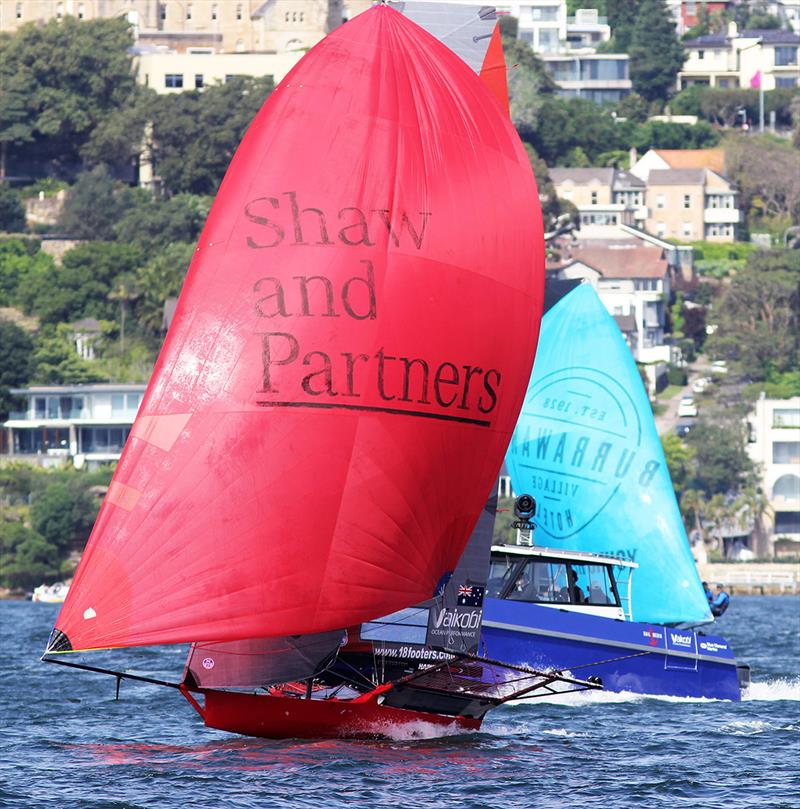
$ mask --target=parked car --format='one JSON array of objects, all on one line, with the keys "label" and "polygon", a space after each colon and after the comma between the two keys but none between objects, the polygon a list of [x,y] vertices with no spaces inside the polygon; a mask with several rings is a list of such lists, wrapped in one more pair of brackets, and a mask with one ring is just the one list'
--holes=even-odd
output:
[{"label": "parked car", "polygon": [[691,429],[695,421],[684,420],[677,423],[675,428],[675,432],[678,436],[682,438],[686,436]]},{"label": "parked car", "polygon": [[711,374],[727,374],[728,372],[727,364],[725,360],[718,360],[712,362],[711,367]]},{"label": "parked car", "polygon": [[704,392],[712,382],[711,378],[706,377],[703,377],[696,379],[692,386],[692,391],[699,394]]},{"label": "parked car", "polygon": [[698,414],[698,410],[691,396],[684,396],[681,400],[678,409],[678,417],[696,417]]}]

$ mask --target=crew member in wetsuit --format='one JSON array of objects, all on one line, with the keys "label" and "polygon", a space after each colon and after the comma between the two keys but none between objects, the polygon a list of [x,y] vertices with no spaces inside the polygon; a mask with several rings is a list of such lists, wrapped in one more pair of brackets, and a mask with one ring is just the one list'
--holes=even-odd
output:
[{"label": "crew member in wetsuit", "polygon": [[714,599],[714,594],[709,584],[705,580],[702,584],[706,598],[710,606]]},{"label": "crew member in wetsuit", "polygon": [[724,590],[721,584],[718,584],[716,588],[716,593],[710,605],[712,613],[715,617],[719,617],[725,612],[729,605],[730,601],[730,597]]}]

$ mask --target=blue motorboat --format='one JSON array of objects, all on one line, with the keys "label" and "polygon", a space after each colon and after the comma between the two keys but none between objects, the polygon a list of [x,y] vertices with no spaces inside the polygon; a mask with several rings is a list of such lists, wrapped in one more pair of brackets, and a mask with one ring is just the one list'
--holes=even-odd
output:
[{"label": "blue motorboat", "polygon": [[749,682],[749,667],[738,663],[726,639],[699,631],[631,620],[631,583],[637,564],[598,554],[544,548],[508,545],[493,547],[484,616],[482,637],[488,657],[544,669],[565,669],[578,678],[599,677],[606,691],[736,700]]},{"label": "blue motorboat", "polygon": [[640,374],[620,330],[590,285],[584,284],[569,292],[544,315],[534,370],[506,460],[514,491],[534,496],[539,506],[533,519],[537,546],[495,546],[484,614],[483,638],[488,656],[506,661],[570,670],[576,675],[600,677],[606,690],[675,696],[740,699],[740,687],[749,681],[747,665],[738,665],[727,641],[699,629],[714,620],[694,562]]}]

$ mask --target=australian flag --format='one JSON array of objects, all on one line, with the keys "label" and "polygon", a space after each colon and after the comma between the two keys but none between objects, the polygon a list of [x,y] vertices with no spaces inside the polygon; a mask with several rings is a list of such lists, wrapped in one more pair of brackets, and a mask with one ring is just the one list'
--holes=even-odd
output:
[{"label": "australian flag", "polygon": [[457,590],[457,606],[480,607],[483,601],[485,588],[483,586],[466,584],[459,586]]}]

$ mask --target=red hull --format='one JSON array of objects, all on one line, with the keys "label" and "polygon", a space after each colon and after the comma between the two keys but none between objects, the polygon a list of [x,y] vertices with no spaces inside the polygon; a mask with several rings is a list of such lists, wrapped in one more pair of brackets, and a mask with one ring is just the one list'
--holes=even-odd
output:
[{"label": "red hull", "polygon": [[377,699],[385,689],[377,689],[354,700],[323,700],[209,690],[205,692],[205,709],[192,701],[208,727],[245,735],[268,738],[372,738],[392,735],[389,730],[421,722],[455,730],[478,730],[482,720],[463,717],[454,717],[382,706]]}]

